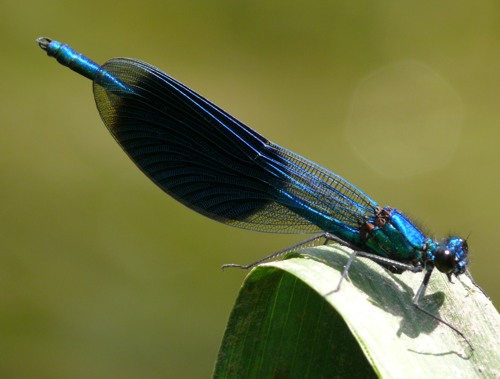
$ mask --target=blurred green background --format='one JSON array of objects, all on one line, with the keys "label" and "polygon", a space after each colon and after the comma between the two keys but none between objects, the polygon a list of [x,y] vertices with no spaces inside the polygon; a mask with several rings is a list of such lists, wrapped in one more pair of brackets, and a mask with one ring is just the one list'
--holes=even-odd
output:
[{"label": "blurred green background", "polygon": [[301,236],[266,235],[230,228],[195,214],[162,193],[137,170],[108,134],[95,108],[90,82],[47,58],[34,41],[44,35],[68,43],[99,63],[116,56],[135,57],[155,65],[208,98],[273,141],[304,155],[350,180],[383,205],[390,205],[405,211],[438,237],[452,232],[469,238],[472,274],[496,303],[500,298],[496,269],[500,263],[498,191],[500,187],[500,3],[496,1],[380,1],[322,2],[273,1],[142,1],[100,2],[91,0],[70,2],[56,1],[0,2],[2,88],[0,92],[1,151],[0,326],[0,378],[189,378],[210,376],[229,313],[245,273],[238,270],[220,271],[221,263],[247,263],[300,240]]}]

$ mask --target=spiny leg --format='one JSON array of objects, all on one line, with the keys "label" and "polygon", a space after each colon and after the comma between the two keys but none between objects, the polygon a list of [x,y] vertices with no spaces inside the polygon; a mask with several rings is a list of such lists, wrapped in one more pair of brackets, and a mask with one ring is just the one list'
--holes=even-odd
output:
[{"label": "spiny leg", "polygon": [[396,273],[401,273],[405,271],[409,271],[415,273],[420,272],[424,269],[419,265],[414,265],[401,262],[388,258],[383,257],[370,253],[362,251],[358,251],[358,256],[362,257],[367,258],[377,263],[383,267],[390,270],[390,268],[399,270]]},{"label": "spiny leg", "polygon": [[331,294],[339,291],[341,287],[341,285],[344,279],[347,278],[348,272],[350,267],[352,263],[358,255],[359,251],[355,250],[353,250],[353,251],[349,256],[348,260],[343,270],[336,289],[333,290],[324,295],[325,297],[330,295]]},{"label": "spiny leg", "polygon": [[367,258],[385,267],[390,266],[396,268],[402,272],[405,271],[418,272],[422,271],[422,267],[408,264],[382,257],[366,252],[353,249],[353,252],[351,253],[347,262],[343,269],[341,277],[338,283],[337,288],[331,291],[323,296],[327,296],[340,290],[343,280],[347,278],[348,272],[354,260],[358,257],[362,257]]},{"label": "spiny leg", "polygon": [[325,238],[325,243],[328,241],[334,241],[340,244],[348,247],[353,248],[352,245],[328,232],[323,233],[319,234],[302,241],[286,248],[273,253],[254,262],[246,265],[240,264],[225,264],[220,268],[224,269],[230,267],[234,267],[244,269],[249,269],[254,267],[264,262],[272,260],[278,257],[295,250],[299,248],[311,244],[312,242]]},{"label": "spiny leg", "polygon": [[[356,247],[329,233],[325,233],[319,234],[267,256],[247,265],[237,264],[226,264],[222,265],[222,269],[229,267],[235,267],[243,269],[249,269],[254,267],[261,263],[274,259],[289,252],[323,238],[326,240],[325,243],[330,240],[334,241],[353,250],[344,268],[336,289],[326,294],[326,296],[339,291],[343,281],[347,276],[353,261],[358,257],[362,257],[367,258],[385,267],[391,266],[400,270],[405,271],[418,272],[422,271],[422,267],[403,263],[362,251],[357,250]],[[413,304],[418,310],[432,318],[446,325],[454,331],[464,339],[472,350],[474,349],[471,343],[465,335],[457,328],[451,324],[426,310],[420,306],[419,301],[424,294],[430,279],[433,268],[427,270],[422,283],[419,288],[413,300]]]},{"label": "spiny leg", "polygon": [[465,274],[471,281],[474,286],[486,297],[489,299],[489,297],[481,287],[476,283],[471,274],[469,270],[467,269],[466,268]]},{"label": "spiny leg", "polygon": [[454,331],[464,339],[467,343],[473,352],[474,349],[471,343],[467,337],[456,327],[448,322],[435,315],[421,307],[419,303],[420,300],[424,295],[432,273],[434,267],[428,269],[420,286],[413,300],[413,305],[420,311],[430,317],[444,324]]}]

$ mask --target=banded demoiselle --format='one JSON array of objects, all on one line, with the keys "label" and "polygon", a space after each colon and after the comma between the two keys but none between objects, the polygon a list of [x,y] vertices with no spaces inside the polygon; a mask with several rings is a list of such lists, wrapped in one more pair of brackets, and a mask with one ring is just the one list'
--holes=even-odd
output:
[{"label": "banded demoiselle", "polygon": [[[448,326],[470,343],[461,331],[451,324],[421,307],[419,303],[435,268],[450,278],[467,272],[468,248],[466,240],[459,237],[451,237],[438,241],[428,237],[403,214],[394,208],[380,206],[362,191],[341,177],[283,147],[271,142],[195,92],[153,66],[138,60],[126,58],[113,58],[101,66],[64,44],[42,37],[37,40],[39,46],[63,65],[92,80],[96,104],[102,120],[114,138],[142,172],[164,191],[188,207],[205,216],[228,225],[264,232],[303,233],[320,233],[299,244],[275,253],[249,265],[230,264],[223,267],[249,268],[287,252],[296,247],[322,238],[335,241],[354,250],[341,274],[344,279],[352,262],[358,256],[369,258],[394,273],[426,271],[423,280],[413,300],[414,306],[427,315]],[[335,291],[340,289],[341,279]]]}]

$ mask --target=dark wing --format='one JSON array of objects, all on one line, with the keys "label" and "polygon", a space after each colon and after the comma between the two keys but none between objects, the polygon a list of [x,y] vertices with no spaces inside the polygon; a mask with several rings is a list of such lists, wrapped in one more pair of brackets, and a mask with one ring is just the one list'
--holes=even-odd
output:
[{"label": "dark wing", "polygon": [[94,81],[94,92],[97,106],[104,122],[113,136],[139,168],[164,191],[193,210],[218,221],[238,227],[267,232],[300,233],[327,230],[331,224],[357,228],[365,217],[371,218],[376,204],[362,192],[342,178],[295,154],[272,143],[207,100],[151,65],[133,59],[117,58],[106,62]]}]

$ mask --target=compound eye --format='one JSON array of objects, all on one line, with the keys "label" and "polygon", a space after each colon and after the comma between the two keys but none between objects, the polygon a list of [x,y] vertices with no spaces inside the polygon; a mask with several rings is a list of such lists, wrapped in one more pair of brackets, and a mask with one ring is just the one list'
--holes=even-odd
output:
[{"label": "compound eye", "polygon": [[448,274],[452,273],[455,269],[457,262],[455,253],[447,249],[441,248],[443,249],[438,249],[435,253],[435,258],[434,263],[437,269],[441,272]]}]

